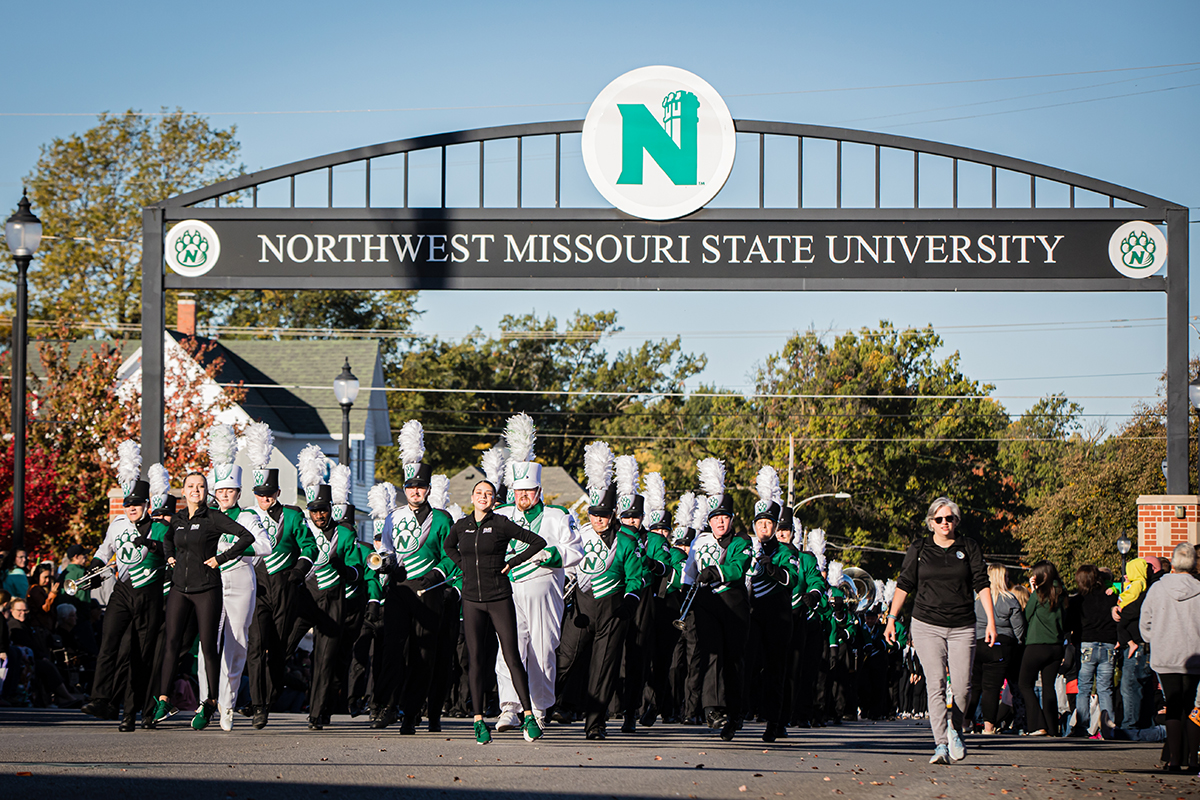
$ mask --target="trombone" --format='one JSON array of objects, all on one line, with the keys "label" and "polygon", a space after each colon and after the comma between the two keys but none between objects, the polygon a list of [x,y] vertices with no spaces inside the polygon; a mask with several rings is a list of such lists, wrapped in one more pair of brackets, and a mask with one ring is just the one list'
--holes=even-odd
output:
[{"label": "trombone", "polygon": [[692,584],[688,594],[685,599],[681,608],[681,614],[679,618],[671,623],[678,630],[683,631],[685,627],[685,621],[697,594],[700,586],[700,581],[698,580]]},{"label": "trombone", "polygon": [[79,592],[88,590],[101,584],[111,573],[111,569],[107,563],[88,572],[76,579],[68,579],[64,581],[64,590],[67,595],[74,596]]}]

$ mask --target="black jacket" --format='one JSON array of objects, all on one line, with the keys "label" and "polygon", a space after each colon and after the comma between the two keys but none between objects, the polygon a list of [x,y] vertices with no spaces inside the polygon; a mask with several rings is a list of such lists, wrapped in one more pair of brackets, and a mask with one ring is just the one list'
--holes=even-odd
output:
[{"label": "black jacket", "polygon": [[913,618],[930,625],[953,628],[975,626],[974,600],[975,594],[990,585],[981,547],[976,539],[960,535],[949,548],[944,549],[937,545],[931,533],[918,539],[908,548],[897,581],[897,588],[910,594],[915,591]]},{"label": "black jacket", "polygon": [[[220,571],[203,564],[207,559],[215,557],[219,566],[243,555],[244,551],[253,545],[253,534],[222,512],[203,506],[190,518],[186,508],[173,516],[163,541],[163,553],[167,559],[176,558],[172,581],[173,587],[185,593],[201,592],[222,586]],[[239,537],[233,545],[218,556],[217,548],[221,535],[227,533]]]},{"label": "black jacket", "polygon": [[[462,594],[464,600],[480,603],[498,601],[512,596],[512,587],[507,575],[501,572],[506,564],[511,568],[523,563],[545,547],[546,543],[542,537],[520,526],[507,517],[490,513],[477,523],[472,512],[453,525],[444,542],[445,553],[462,571]],[[509,561],[504,560],[508,544],[514,539],[524,542],[530,546]]]},{"label": "black jacket", "polygon": [[1086,595],[1073,595],[1067,607],[1067,626],[1073,641],[1078,644],[1085,642],[1098,642],[1116,645],[1118,636],[1118,624],[1112,617],[1112,610],[1118,599],[1116,594],[1107,594],[1103,585],[1098,584]]}]

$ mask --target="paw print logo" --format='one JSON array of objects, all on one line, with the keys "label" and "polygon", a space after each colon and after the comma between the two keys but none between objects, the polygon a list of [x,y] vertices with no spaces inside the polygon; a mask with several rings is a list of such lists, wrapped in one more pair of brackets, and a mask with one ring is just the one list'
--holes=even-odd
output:
[{"label": "paw print logo", "polygon": [[119,563],[127,567],[131,567],[140,563],[145,554],[144,549],[133,545],[133,539],[138,535],[134,532],[126,531],[118,534],[117,539],[116,556]]},{"label": "paw print logo", "polygon": [[208,259],[209,241],[197,230],[189,230],[175,240],[174,247],[178,263],[188,267],[202,267]]},{"label": "paw print logo", "polygon": [[1143,231],[1133,231],[1121,241],[1120,248],[1122,256],[1122,262],[1128,269],[1149,269],[1155,262],[1156,241]]},{"label": "paw print logo", "polygon": [[720,561],[720,549],[719,545],[710,542],[700,547],[698,554],[698,560],[702,566],[718,565]]},{"label": "paw print logo", "polygon": [[585,555],[581,567],[584,573],[590,575],[598,575],[604,572],[607,565],[607,549],[599,539],[588,539],[584,544]]},{"label": "paw print logo", "polygon": [[330,540],[318,533],[314,537],[318,547],[319,554],[316,562],[316,566],[323,566],[329,563],[331,555],[332,546]]},{"label": "paw print logo", "polygon": [[403,555],[408,555],[414,552],[420,547],[421,543],[419,536],[420,528],[415,518],[410,515],[401,518],[394,528],[393,533],[394,544],[398,552]]}]

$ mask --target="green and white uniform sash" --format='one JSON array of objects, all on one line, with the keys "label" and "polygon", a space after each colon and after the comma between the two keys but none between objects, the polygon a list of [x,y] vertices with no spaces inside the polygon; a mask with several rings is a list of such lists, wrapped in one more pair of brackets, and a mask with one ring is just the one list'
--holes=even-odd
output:
[{"label": "green and white uniform sash", "polygon": [[[545,506],[540,502],[530,511],[535,511],[532,519],[525,513],[514,506],[507,510],[505,515],[510,517],[513,521],[535,534],[540,535],[542,523],[545,518]],[[535,559],[531,559],[510,570],[508,574],[510,581],[515,583],[535,575],[541,567],[539,562]],[[528,549],[529,544],[513,538],[507,546],[506,561]]]},{"label": "green and white uniform sash", "polygon": [[[126,517],[122,516],[111,523],[106,533],[105,540],[97,551],[94,557],[107,563],[115,557],[117,569],[118,580],[127,580],[135,588],[141,588],[161,580],[164,563],[163,557],[154,553],[147,548],[134,545],[132,541],[141,535],[137,526]],[[161,542],[167,528],[157,523],[152,523],[146,537]]]},{"label": "green and white uniform sash", "polygon": [[307,524],[316,542],[318,550],[318,556],[308,576],[316,579],[318,589],[325,590],[338,584],[340,577],[332,562],[337,546],[338,528],[335,524],[332,531],[325,532],[309,520]]},{"label": "green and white uniform sash", "polygon": [[439,554],[432,551],[439,548],[425,548],[434,520],[436,511],[431,509],[423,523],[419,522],[411,507],[405,506],[394,511],[389,517],[390,525],[386,526],[383,537],[383,547],[386,552],[394,553],[397,563],[405,567],[407,579],[415,579],[421,577],[439,562]]},{"label": "green and white uniform sash", "polygon": [[602,538],[594,532],[589,524],[584,526],[581,531],[584,553],[584,559],[575,567],[579,591],[590,591],[596,599],[609,596],[624,588],[624,576],[615,567],[618,551],[624,546],[628,547],[628,540],[616,532],[612,547],[607,546]]}]

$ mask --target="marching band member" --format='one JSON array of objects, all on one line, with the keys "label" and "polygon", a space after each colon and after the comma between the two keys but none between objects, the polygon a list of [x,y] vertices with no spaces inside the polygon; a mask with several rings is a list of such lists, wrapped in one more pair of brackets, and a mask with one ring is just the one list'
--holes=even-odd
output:
[{"label": "marching band member", "polygon": [[766,742],[774,742],[785,722],[783,714],[783,696],[788,677],[786,669],[792,634],[792,616],[791,601],[793,589],[798,583],[797,569],[791,553],[776,537],[778,519],[781,512],[781,494],[778,475],[771,466],[763,466],[757,475],[756,487],[759,498],[755,505],[753,549],[753,565],[747,575],[746,583],[750,594],[751,637],[756,639],[762,653],[761,698],[761,715],[767,720],[762,739]]},{"label": "marching band member", "polygon": [[584,559],[572,570],[578,586],[576,591],[579,614],[588,620],[586,627],[570,626],[560,645],[558,667],[558,704],[564,704],[564,690],[573,674],[586,670],[587,689],[584,704],[586,738],[591,740],[605,739],[605,714],[615,692],[620,657],[627,627],[635,612],[645,583],[644,569],[635,539],[621,531],[616,515],[616,487],[612,484],[613,454],[606,442],[595,442],[585,447],[584,464],[589,496],[588,523],[581,531]]},{"label": "marching band member", "polygon": [[[147,512],[147,505],[154,488],[151,483],[137,479],[141,463],[140,448],[135,442],[125,441],[119,447],[118,479],[124,494],[124,515],[110,523],[103,542],[94,555],[90,566],[92,570],[105,566],[115,557],[118,576],[105,613],[104,630],[95,669],[91,699],[81,710],[100,719],[111,719],[118,713],[111,703],[118,691],[121,655],[123,650],[129,668],[122,689],[124,713],[118,729],[123,732],[134,731],[138,707],[144,707],[163,613],[162,579],[164,562],[160,546],[168,526],[153,521]],[[148,470],[156,484],[165,472],[159,463]]]},{"label": "marching band member", "polygon": [[[256,585],[252,556],[265,556],[271,553],[273,546],[255,512],[239,508],[243,471],[233,463],[238,449],[235,431],[231,425],[218,424],[210,428],[208,435],[208,451],[211,469],[210,480],[220,510],[251,532],[254,538],[253,547],[243,556],[224,563],[220,568],[222,587],[222,605],[219,708],[221,729],[227,731],[232,730],[234,709],[247,657],[249,630],[255,609]],[[218,546],[218,553],[222,553],[234,544],[237,537],[222,533]],[[199,684],[206,685],[206,658],[199,660]]]},{"label": "marching band member", "polygon": [[[384,607],[390,578],[382,567],[372,566],[368,571],[368,599],[362,632],[355,644],[355,665],[352,669],[352,691],[355,696],[365,696],[369,678],[371,689],[370,713],[369,721],[373,728],[383,716],[392,714],[390,694],[384,698],[383,687],[386,682],[384,674],[384,658],[388,649],[385,643],[384,622]],[[383,534],[391,515],[396,509],[397,492],[394,484],[383,482],[374,485],[367,493],[373,532],[373,552],[380,556],[384,554]],[[388,561],[384,559],[380,564],[387,567]]]},{"label": "marching band member", "polygon": [[[671,661],[680,633],[673,623],[678,618],[679,602],[674,603],[674,614],[670,600],[678,601],[682,563],[687,556],[681,548],[672,546],[671,514],[666,508],[666,484],[659,472],[650,472],[644,478],[644,501],[647,529],[647,553],[646,566],[654,571],[643,604],[653,603],[653,623],[649,635],[647,683],[645,690],[645,709],[638,722],[645,727],[653,725],[660,711],[665,719],[672,718],[675,706],[671,686]],[[654,555],[655,550],[660,551],[661,555]]]},{"label": "marching band member", "polygon": [[797,546],[797,542],[803,543],[804,535],[799,520],[795,519],[791,507],[783,506],[776,536],[790,554],[796,567],[797,580],[793,587],[791,603],[792,611],[792,640],[786,672],[787,676],[783,699],[784,719],[775,731],[779,737],[787,737],[786,721],[791,720],[801,727],[810,727],[809,719],[813,685],[815,655],[810,654],[808,631],[809,614],[817,605],[827,586],[818,569],[815,555]]},{"label": "marching band member", "polygon": [[382,535],[381,545],[388,559],[387,570],[389,578],[385,616],[385,642],[388,649],[384,659],[385,686],[380,687],[388,708],[372,725],[382,729],[394,720],[394,710],[398,705],[404,715],[400,733],[406,735],[414,734],[416,724],[428,695],[444,603],[445,584],[456,568],[444,552],[443,543],[451,525],[450,516],[444,511],[433,509],[428,502],[432,468],[421,461],[425,452],[423,430],[419,422],[410,419],[401,429],[399,440],[405,480],[404,491],[407,503],[392,513]]},{"label": "marching band member", "polygon": [[248,675],[254,729],[263,729],[268,722],[269,712],[283,687],[287,640],[293,627],[297,609],[297,594],[317,557],[317,546],[300,509],[280,503],[279,470],[269,468],[273,445],[273,435],[267,423],[253,423],[247,426],[245,433],[247,456],[252,466],[256,507],[254,511],[273,546],[272,551],[255,564],[256,602],[249,633],[246,671]]},{"label": "marching band member", "polygon": [[[532,419],[524,413],[510,417],[504,434],[509,456],[505,471],[505,482],[514,494],[514,504],[498,509],[496,513],[507,517],[545,540],[547,546],[533,558],[510,570],[508,576],[513,585],[512,598],[516,608],[518,649],[527,673],[533,712],[540,727],[544,728],[546,711],[554,704],[557,667],[556,651],[561,637],[564,607],[564,568],[575,567],[583,558],[583,546],[573,515],[564,507],[546,505],[541,495],[541,464],[534,462],[535,427]],[[501,651],[496,660],[496,672],[502,713],[496,725],[497,733],[519,727],[520,699],[516,693],[505,656]],[[510,541],[510,560],[529,546],[519,539]]]},{"label": "marching band member", "polygon": [[[343,620],[344,583],[357,581],[363,566],[354,531],[333,519],[334,500],[331,485],[324,482],[328,461],[318,445],[305,446],[298,458],[300,477],[307,501],[308,517],[307,525],[317,546],[318,555],[306,580],[307,591],[300,594],[297,614],[287,645],[287,652],[291,654],[309,629],[313,630],[312,674],[309,696],[309,730],[320,730],[329,723],[332,702],[331,689],[337,662],[337,647]],[[350,478],[348,466],[338,464],[339,505],[345,505]]]},{"label": "marching band member", "polygon": [[[453,570],[443,595],[442,623],[438,633],[432,679],[427,700],[428,730],[432,733],[441,732],[441,717],[449,691],[454,658],[458,648],[462,618],[462,570]],[[451,517],[452,525],[464,516],[460,506],[449,503],[449,479],[446,475],[436,474],[431,477],[430,504],[435,509],[445,511]]]},{"label": "marching band member", "polygon": [[701,485],[708,497],[708,521],[711,531],[697,535],[690,551],[685,571],[685,583],[702,583],[695,605],[696,635],[707,665],[703,680],[702,701],[710,727],[719,728],[722,740],[730,741],[742,723],[743,661],[749,627],[749,606],[745,584],[745,575],[750,565],[752,549],[749,539],[743,534],[734,533],[733,498],[724,492],[724,464],[720,459],[710,458],[698,462]]}]

